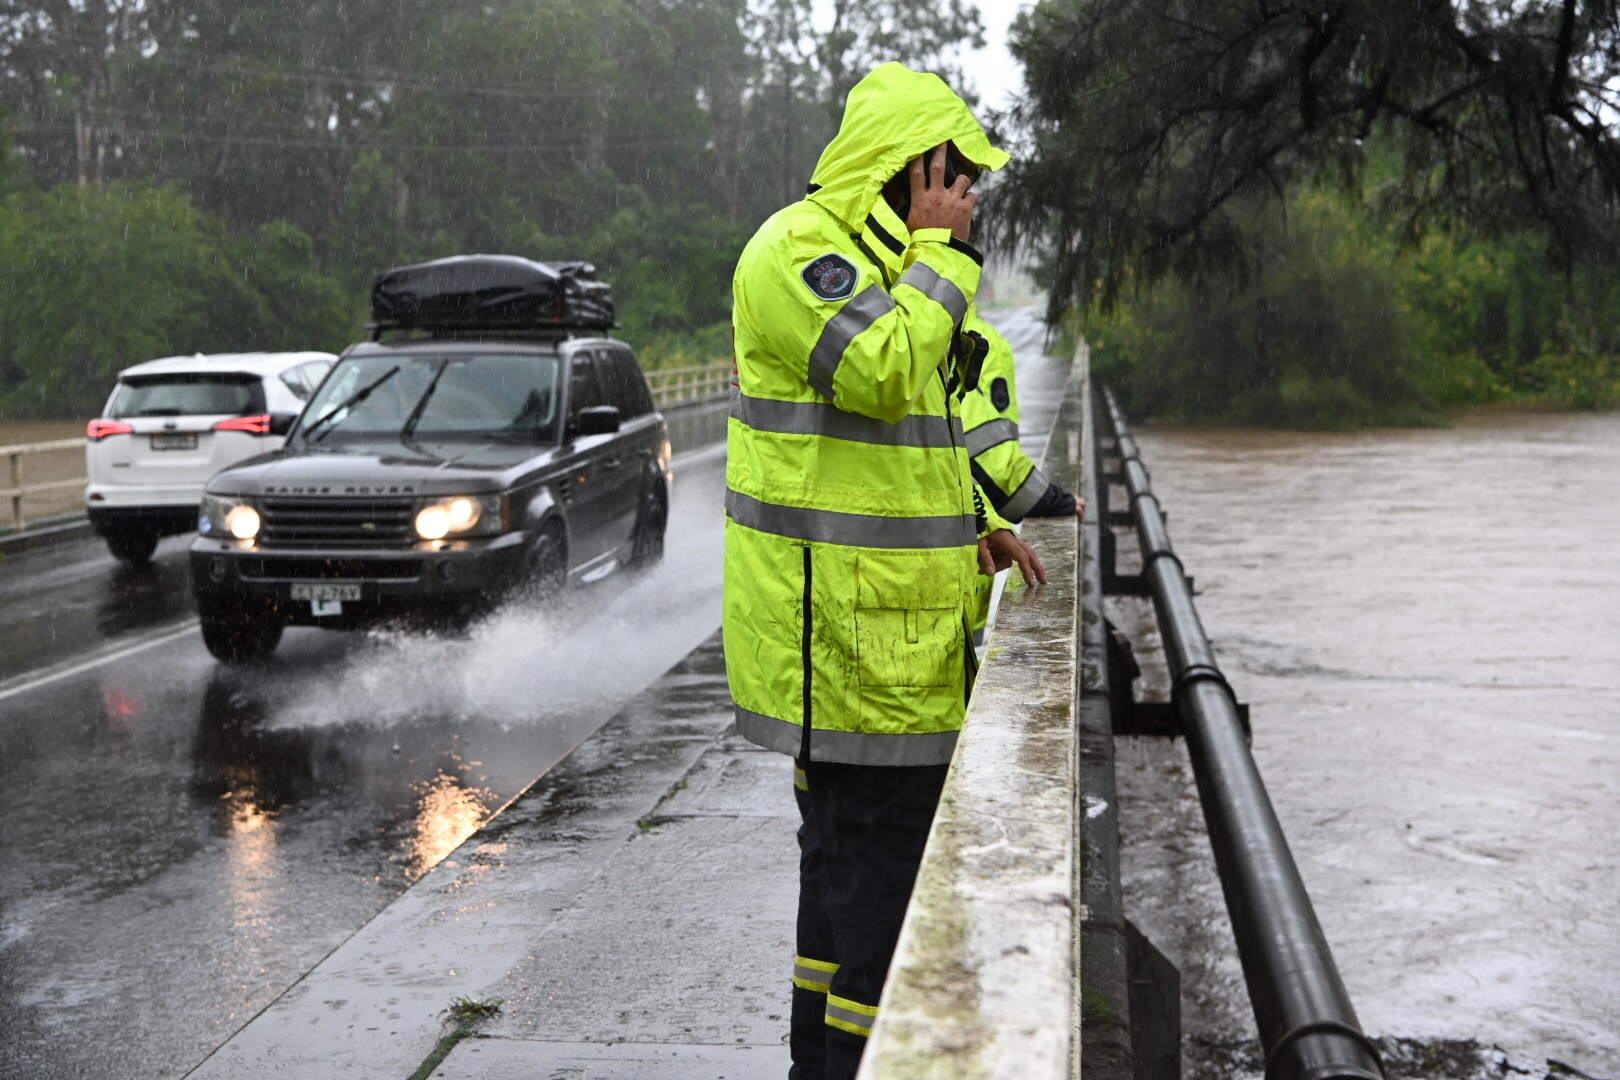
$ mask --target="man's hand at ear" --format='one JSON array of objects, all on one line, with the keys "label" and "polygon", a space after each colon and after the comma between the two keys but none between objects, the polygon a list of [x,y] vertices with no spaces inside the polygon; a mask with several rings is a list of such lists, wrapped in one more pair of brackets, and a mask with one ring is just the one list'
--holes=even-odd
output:
[{"label": "man's hand at ear", "polygon": [[1027,586],[1045,585],[1048,580],[1043,565],[1035,552],[1010,530],[1002,529],[992,532],[986,537],[979,540],[979,560],[980,572],[986,576],[992,576],[1015,563],[1019,566]]},{"label": "man's hand at ear", "polygon": [[913,232],[928,228],[947,228],[964,244],[970,240],[972,217],[979,196],[969,191],[972,179],[965,174],[959,175],[952,186],[946,187],[944,180],[947,147],[943,144],[910,162],[911,206],[906,222],[907,229]]}]

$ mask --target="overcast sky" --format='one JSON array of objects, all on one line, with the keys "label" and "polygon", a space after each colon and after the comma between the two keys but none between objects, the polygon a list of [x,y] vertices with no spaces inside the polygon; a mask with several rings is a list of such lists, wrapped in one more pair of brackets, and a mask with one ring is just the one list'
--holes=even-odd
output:
[{"label": "overcast sky", "polygon": [[[976,0],[985,30],[986,46],[984,50],[973,50],[964,57],[964,67],[978,90],[983,110],[1005,108],[1014,94],[1021,88],[1022,76],[1021,70],[1007,51],[1006,44],[1008,29],[1019,11],[1032,5],[1033,0]],[[829,0],[812,0],[812,22],[823,29],[832,23],[833,8]]]},{"label": "overcast sky", "polygon": [[1006,42],[1008,30],[1016,15],[1032,4],[1019,0],[977,0],[985,30],[986,48],[968,53],[964,58],[964,67],[977,86],[981,100],[981,108],[1000,109],[1008,105],[1012,96],[1022,88],[1022,70],[1007,51]]}]

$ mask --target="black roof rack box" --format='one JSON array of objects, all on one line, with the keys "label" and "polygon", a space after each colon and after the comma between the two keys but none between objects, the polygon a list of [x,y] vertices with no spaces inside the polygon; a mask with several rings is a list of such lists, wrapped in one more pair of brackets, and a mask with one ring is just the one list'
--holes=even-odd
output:
[{"label": "black roof rack box", "polygon": [[606,330],[614,327],[614,309],[610,284],[595,279],[595,266],[584,262],[543,262],[507,255],[464,255],[390,269],[378,275],[373,288],[371,310],[378,329],[414,329],[436,332],[491,330],[591,329]]}]

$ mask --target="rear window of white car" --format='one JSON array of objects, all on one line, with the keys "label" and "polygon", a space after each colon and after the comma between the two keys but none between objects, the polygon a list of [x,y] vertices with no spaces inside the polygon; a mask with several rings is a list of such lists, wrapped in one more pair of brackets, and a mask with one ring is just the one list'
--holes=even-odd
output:
[{"label": "rear window of white car", "polygon": [[127,376],[120,382],[109,411],[111,418],[196,415],[251,415],[264,412],[266,407],[264,391],[258,376],[226,373],[176,373],[150,376]]}]

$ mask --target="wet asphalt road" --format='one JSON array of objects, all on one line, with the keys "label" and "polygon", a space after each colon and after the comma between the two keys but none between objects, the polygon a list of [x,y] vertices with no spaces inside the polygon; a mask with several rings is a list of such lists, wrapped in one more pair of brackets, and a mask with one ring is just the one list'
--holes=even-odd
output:
[{"label": "wet asphalt road", "polygon": [[363,635],[291,629],[269,666],[231,670],[208,657],[192,622],[182,537],[166,541],[151,568],[123,570],[93,539],[6,559],[0,567],[0,808],[6,858],[0,860],[0,1078],[173,1077],[185,1072],[472,832],[475,827],[719,626],[723,409],[673,425],[678,453],[665,560],[649,572],[613,574],[547,610],[513,607],[456,638],[385,632]]}]

